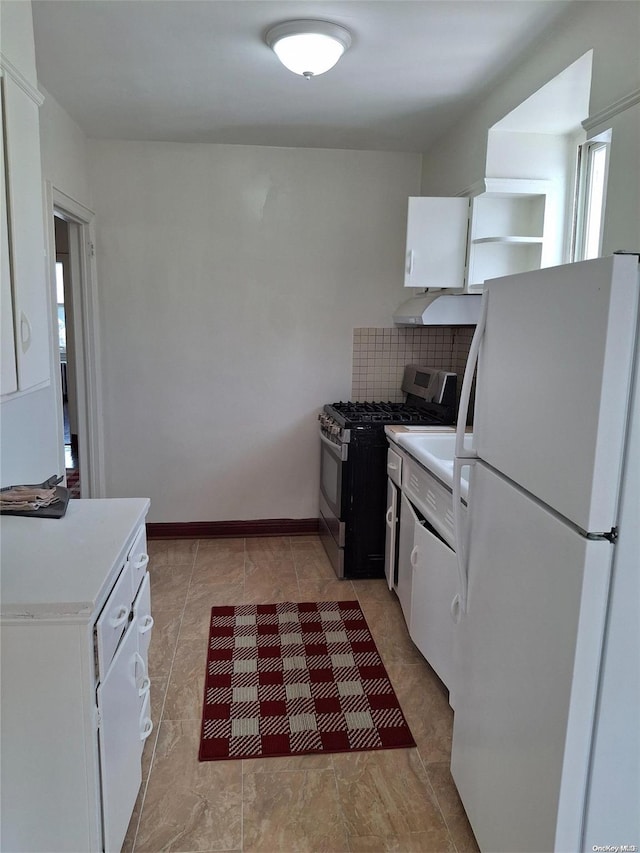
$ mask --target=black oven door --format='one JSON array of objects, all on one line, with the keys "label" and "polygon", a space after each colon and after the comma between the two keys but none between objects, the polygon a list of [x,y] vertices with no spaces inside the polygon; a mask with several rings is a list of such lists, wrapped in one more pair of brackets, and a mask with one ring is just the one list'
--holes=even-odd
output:
[{"label": "black oven door", "polygon": [[320,534],[326,551],[338,577],[344,577],[344,564],[345,522],[343,510],[343,482],[346,478],[349,444],[337,444],[331,441],[321,433],[320,506]]}]

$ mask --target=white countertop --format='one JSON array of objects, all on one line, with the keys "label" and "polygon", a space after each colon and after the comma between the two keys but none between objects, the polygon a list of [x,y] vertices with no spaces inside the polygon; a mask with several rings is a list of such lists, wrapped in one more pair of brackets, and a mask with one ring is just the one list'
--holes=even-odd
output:
[{"label": "white countertop", "polygon": [[0,516],[0,615],[3,621],[14,618],[53,619],[60,618],[85,621],[102,603],[126,556],[126,546],[132,535],[144,521],[150,505],[148,498],[71,500],[63,519]]}]

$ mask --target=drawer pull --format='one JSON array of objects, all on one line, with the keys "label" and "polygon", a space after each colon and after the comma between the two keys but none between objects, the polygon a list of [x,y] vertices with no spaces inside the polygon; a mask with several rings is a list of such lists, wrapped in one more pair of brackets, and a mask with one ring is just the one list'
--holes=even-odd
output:
[{"label": "drawer pull", "polygon": [[150,717],[145,717],[142,721],[140,732],[140,740],[143,741],[147,739],[150,735],[153,729],[153,723]]},{"label": "drawer pull", "polygon": [[129,611],[129,606],[121,605],[113,616],[110,617],[109,621],[109,625],[114,628],[116,628],[123,624],[128,619]]},{"label": "drawer pull", "polygon": [[132,659],[134,664],[134,678],[137,678],[137,671],[138,665],[141,669],[143,679],[147,674],[147,666],[145,661],[139,652],[135,652]]},{"label": "drawer pull", "polygon": [[144,634],[148,632],[152,628],[154,624],[154,618],[150,615],[145,615],[139,622],[138,627],[138,631],[140,634]]},{"label": "drawer pull", "polygon": [[134,570],[141,570],[147,566],[149,562],[149,555],[145,553],[140,555],[138,559],[134,562]]},{"label": "drawer pull", "polygon": [[32,331],[30,321],[24,312],[21,312],[20,319],[20,340],[23,353],[27,352],[31,344],[32,336]]},{"label": "drawer pull", "polygon": [[418,546],[414,546],[411,552],[410,557],[410,562],[413,568],[417,568],[419,550]]},{"label": "drawer pull", "polygon": [[462,604],[460,595],[456,594],[452,602],[450,610],[452,619],[455,624],[458,624],[460,621],[462,613]]},{"label": "drawer pull", "polygon": [[[132,658],[133,666],[133,680],[135,685],[138,689],[139,696],[143,696],[149,692],[150,682],[147,672],[147,666],[146,662],[138,652],[135,652]],[[140,675],[138,675],[138,667],[140,667]]]}]

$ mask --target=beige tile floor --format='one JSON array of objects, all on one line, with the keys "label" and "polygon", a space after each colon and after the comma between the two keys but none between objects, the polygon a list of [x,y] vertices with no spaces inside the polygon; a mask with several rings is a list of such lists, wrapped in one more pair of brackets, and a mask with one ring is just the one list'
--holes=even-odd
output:
[{"label": "beige tile floor", "polygon": [[[146,744],[143,759],[143,781],[123,850],[127,853],[242,851],[333,853],[340,851],[412,853],[435,851],[464,853],[478,849],[448,770],[453,720],[445,689],[409,640],[397,599],[383,581],[338,581],[316,536],[242,539],[149,541],[152,607],[155,622],[150,649],[154,730]],[[223,604],[332,600],[359,600],[417,744],[417,748],[351,753],[199,763],[197,759],[210,607]]]}]

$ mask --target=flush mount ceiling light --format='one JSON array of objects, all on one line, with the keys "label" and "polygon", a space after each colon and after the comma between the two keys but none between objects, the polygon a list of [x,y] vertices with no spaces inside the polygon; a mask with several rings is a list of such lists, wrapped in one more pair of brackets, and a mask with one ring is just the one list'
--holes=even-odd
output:
[{"label": "flush mount ceiling light", "polygon": [[265,36],[265,41],[274,51],[284,66],[293,72],[309,79],[331,69],[351,44],[351,34],[344,28],[331,22],[312,20],[296,20],[282,23],[271,28]]}]

